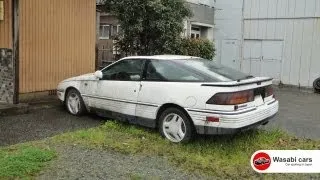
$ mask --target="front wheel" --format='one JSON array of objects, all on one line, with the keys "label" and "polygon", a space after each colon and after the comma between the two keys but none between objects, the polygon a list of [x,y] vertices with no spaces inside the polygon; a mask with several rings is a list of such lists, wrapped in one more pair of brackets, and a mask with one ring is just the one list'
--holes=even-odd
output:
[{"label": "front wheel", "polygon": [[67,109],[69,113],[73,115],[78,116],[82,115],[86,110],[83,100],[79,92],[75,89],[72,89],[68,91],[66,98],[65,104]]},{"label": "front wheel", "polygon": [[193,125],[191,121],[184,112],[176,108],[167,108],[161,115],[159,119],[160,123],[159,124],[159,130],[162,136],[166,137],[166,138],[172,142],[177,143],[181,143],[190,141],[193,137],[194,131]]}]

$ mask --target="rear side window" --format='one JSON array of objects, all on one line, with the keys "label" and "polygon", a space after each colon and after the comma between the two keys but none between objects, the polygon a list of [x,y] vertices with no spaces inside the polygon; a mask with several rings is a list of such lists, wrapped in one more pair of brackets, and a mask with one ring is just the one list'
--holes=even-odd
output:
[{"label": "rear side window", "polygon": [[147,65],[146,76],[146,80],[149,81],[166,81],[187,82],[202,82],[206,81],[206,78],[201,75],[187,69],[179,64],[172,61],[160,60],[150,60],[148,64]]},{"label": "rear side window", "polygon": [[214,62],[215,61],[211,61],[199,58],[200,59],[186,60],[174,60],[175,62],[194,70],[194,71],[198,71],[202,73],[203,74],[205,74],[213,79],[217,79],[212,81],[231,81],[242,80],[250,78],[252,78],[253,77],[249,75],[241,72],[237,70],[230,68]]}]

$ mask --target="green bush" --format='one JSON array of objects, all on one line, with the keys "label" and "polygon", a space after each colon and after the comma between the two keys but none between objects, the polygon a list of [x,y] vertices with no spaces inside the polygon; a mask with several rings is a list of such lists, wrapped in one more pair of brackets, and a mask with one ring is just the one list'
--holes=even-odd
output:
[{"label": "green bush", "polygon": [[183,38],[181,41],[180,49],[178,50],[177,54],[184,55],[201,57],[206,59],[211,60],[214,58],[215,54],[215,48],[213,42],[210,41],[206,39],[199,39]]}]

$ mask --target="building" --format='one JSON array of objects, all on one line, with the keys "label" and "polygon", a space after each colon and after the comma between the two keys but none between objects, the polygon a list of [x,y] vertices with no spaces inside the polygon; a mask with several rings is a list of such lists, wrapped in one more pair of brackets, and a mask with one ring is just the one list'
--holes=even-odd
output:
[{"label": "building", "polygon": [[186,37],[195,38],[205,38],[210,40],[213,41],[214,29],[214,0],[186,0],[194,16],[189,19],[185,20],[184,24],[185,24],[184,34]]},{"label": "building", "polygon": [[116,17],[113,15],[109,13],[103,12],[101,7],[103,2],[103,0],[96,0],[97,6],[97,14],[98,34],[97,47],[98,51],[97,53],[98,63],[100,67],[103,67],[120,58],[119,53],[119,51],[115,48],[114,43],[115,43],[114,39],[119,33],[121,29],[120,25]]},{"label": "building", "polygon": [[215,7],[215,23],[214,38],[216,43],[217,51],[216,60],[224,64],[251,74],[257,76],[270,76],[274,78],[276,83],[280,83],[304,87],[311,87],[314,80],[320,76],[320,63],[319,59],[320,39],[320,0],[236,0],[232,1],[216,0]]},{"label": "building", "polygon": [[[205,38],[213,41],[214,21],[214,10],[213,6],[214,4],[214,0],[185,0],[193,13],[193,17],[185,20],[184,25],[184,36],[192,38]],[[100,10],[104,0],[97,0],[97,5],[98,13],[100,18],[98,18],[99,24],[99,29],[98,52],[98,64],[102,67],[110,63],[115,60],[119,59],[119,52],[114,46],[114,37],[122,30],[117,19],[114,15],[104,12]]]},{"label": "building", "polygon": [[95,67],[96,24],[96,0],[4,0],[0,0],[0,32],[0,95],[0,102],[17,103],[23,100],[26,95],[32,93],[42,92],[46,94],[55,92],[58,82],[66,78],[94,71]]}]

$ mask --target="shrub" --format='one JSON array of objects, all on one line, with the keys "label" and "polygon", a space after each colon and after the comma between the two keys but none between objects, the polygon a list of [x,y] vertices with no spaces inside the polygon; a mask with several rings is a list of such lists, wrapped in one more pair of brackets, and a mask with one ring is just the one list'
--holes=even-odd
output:
[{"label": "shrub", "polygon": [[181,41],[180,49],[178,50],[177,54],[184,55],[201,57],[209,60],[212,60],[215,55],[215,50],[214,43],[206,39],[199,39],[183,38]]}]

